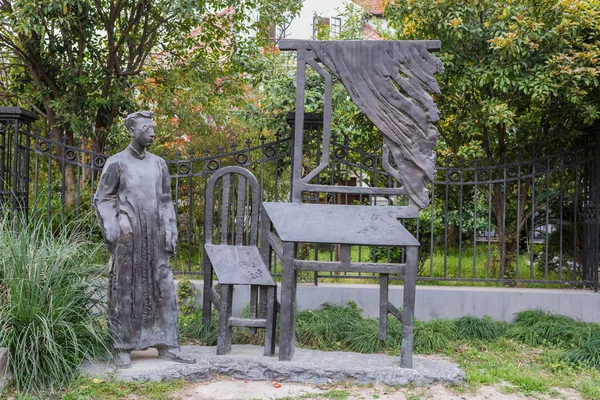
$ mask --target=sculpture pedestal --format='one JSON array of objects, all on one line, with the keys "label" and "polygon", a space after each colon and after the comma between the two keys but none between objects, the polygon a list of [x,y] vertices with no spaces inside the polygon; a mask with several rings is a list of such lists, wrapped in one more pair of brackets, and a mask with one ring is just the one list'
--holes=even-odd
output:
[{"label": "sculpture pedestal", "polygon": [[327,352],[297,348],[293,361],[281,362],[275,357],[263,357],[263,347],[250,345],[233,345],[231,354],[223,356],[215,355],[216,347],[191,346],[181,347],[184,353],[197,359],[197,365],[181,364],[157,359],[155,350],[132,353],[132,367],[124,370],[115,369],[109,364],[93,364],[86,362],[81,368],[83,375],[129,381],[151,380],[156,381],[182,378],[188,381],[198,381],[211,379],[216,375],[226,375],[236,379],[251,380],[273,380],[281,382],[295,382],[319,384],[346,382],[359,384],[380,383],[391,385],[428,385],[437,383],[450,384],[460,384],[465,382],[465,373],[454,364],[437,356],[413,356],[414,369],[400,368],[398,357],[376,354],[365,354],[342,352]]}]

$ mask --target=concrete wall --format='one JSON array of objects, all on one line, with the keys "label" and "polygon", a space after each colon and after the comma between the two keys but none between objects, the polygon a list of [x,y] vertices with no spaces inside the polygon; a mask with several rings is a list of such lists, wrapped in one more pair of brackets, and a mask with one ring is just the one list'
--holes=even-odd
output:
[{"label": "concrete wall", "polygon": [[[425,321],[442,318],[456,318],[467,315],[481,317],[488,315],[494,320],[512,321],[518,312],[527,310],[538,309],[569,316],[583,321],[600,323],[600,295],[588,290],[502,288],[470,287],[417,286],[415,318]],[[351,300],[355,301],[365,316],[378,317],[379,285],[363,284],[322,284],[317,286],[299,286],[297,293],[298,310],[315,309],[327,302],[342,305]],[[236,286],[234,290],[233,314],[238,316],[249,300],[249,286]],[[402,286],[390,286],[390,299],[396,307],[401,307],[403,291]],[[202,281],[192,281],[198,289],[202,291]]]}]

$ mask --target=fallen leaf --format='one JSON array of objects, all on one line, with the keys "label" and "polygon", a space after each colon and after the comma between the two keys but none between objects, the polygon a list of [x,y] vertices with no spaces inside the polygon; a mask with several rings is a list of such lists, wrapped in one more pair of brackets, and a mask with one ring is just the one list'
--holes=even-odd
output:
[{"label": "fallen leaf", "polygon": [[100,384],[105,382],[105,380],[96,378],[92,379],[92,382],[96,384]]},{"label": "fallen leaf", "polygon": [[244,383],[248,383],[248,380],[244,380]]},{"label": "fallen leaf", "polygon": [[275,381],[273,381],[272,384],[274,388],[281,388],[282,385],[279,383]]}]

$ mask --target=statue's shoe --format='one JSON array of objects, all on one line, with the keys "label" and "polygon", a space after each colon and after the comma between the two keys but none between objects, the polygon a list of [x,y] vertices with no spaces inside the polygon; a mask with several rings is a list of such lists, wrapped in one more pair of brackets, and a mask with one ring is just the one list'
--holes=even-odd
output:
[{"label": "statue's shoe", "polygon": [[182,353],[181,351],[173,349],[158,349],[158,358],[172,361],[180,363],[192,364],[196,364],[196,359]]}]

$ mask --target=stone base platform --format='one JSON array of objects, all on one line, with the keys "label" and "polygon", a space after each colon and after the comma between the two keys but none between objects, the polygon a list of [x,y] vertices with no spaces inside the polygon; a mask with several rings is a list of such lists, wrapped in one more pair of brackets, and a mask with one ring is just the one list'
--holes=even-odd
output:
[{"label": "stone base platform", "polygon": [[263,347],[248,345],[233,345],[231,353],[225,356],[216,356],[216,347],[190,346],[183,346],[182,351],[186,354],[197,358],[197,364],[183,364],[157,359],[157,352],[153,349],[132,353],[132,367],[127,369],[118,369],[107,363],[94,364],[87,362],[83,364],[81,370],[84,375],[116,380],[135,381],[143,380],[156,381],[182,378],[188,381],[198,381],[211,379],[214,375],[226,375],[236,379],[255,380],[267,380],[321,384],[340,382],[346,382],[362,384],[379,383],[390,385],[403,385],[407,384],[428,385],[436,383],[451,384],[462,384],[465,380],[465,373],[454,364],[439,357],[423,356],[414,356],[413,361],[414,369],[399,368],[400,358],[379,354],[363,354],[343,352],[327,352],[297,348],[292,362],[280,362],[277,357],[263,357]]}]

